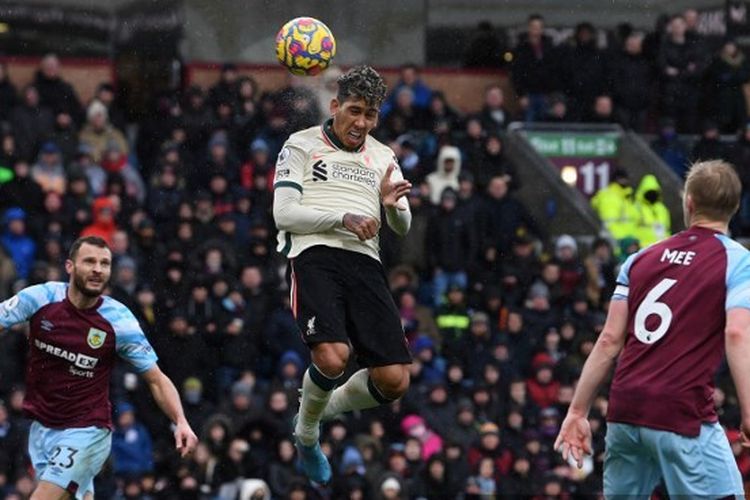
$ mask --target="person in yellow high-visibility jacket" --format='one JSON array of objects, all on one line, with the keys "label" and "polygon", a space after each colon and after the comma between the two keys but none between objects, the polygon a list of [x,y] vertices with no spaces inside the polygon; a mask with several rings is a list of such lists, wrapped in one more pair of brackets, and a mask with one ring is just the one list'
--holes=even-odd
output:
[{"label": "person in yellow high-visibility jacket", "polygon": [[642,178],[635,195],[635,205],[638,215],[635,235],[642,247],[650,245],[671,235],[671,215],[668,209],[662,201],[662,189],[656,177],[649,173]]},{"label": "person in yellow high-visibility jacket", "polygon": [[624,170],[618,169],[613,173],[613,181],[605,188],[600,190],[592,197],[591,202],[592,207],[613,238],[619,241],[627,237],[635,237],[638,216],[633,199],[633,192],[628,174]]}]

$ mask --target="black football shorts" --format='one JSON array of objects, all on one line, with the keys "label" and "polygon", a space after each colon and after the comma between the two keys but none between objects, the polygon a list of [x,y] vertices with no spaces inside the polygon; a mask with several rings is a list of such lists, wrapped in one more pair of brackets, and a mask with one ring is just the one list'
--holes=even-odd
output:
[{"label": "black football shorts", "polygon": [[411,363],[411,356],[400,320],[400,316],[389,289],[382,264],[371,257],[357,252],[322,246],[313,246],[291,260],[290,289],[292,307],[302,338],[308,346],[323,342],[351,343],[360,366],[371,367]]}]

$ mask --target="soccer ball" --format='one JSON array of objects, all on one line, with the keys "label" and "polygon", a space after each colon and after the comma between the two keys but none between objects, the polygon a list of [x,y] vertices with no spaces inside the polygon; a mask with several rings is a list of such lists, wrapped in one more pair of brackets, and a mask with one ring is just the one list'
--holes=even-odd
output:
[{"label": "soccer ball", "polygon": [[276,37],[276,54],[279,62],[287,68],[291,73],[301,76],[317,75],[329,66],[336,52],[336,42],[329,28],[319,20],[309,17],[299,17],[289,21],[280,29]]}]

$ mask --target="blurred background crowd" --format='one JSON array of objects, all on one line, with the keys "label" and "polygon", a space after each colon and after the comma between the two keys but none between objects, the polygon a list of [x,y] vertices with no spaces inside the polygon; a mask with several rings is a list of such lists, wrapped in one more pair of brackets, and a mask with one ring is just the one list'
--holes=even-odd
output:
[{"label": "blurred background crowd", "polygon": [[[275,229],[271,214],[275,157],[289,133],[323,122],[339,70],[330,68],[312,88],[296,80],[272,92],[259,93],[255,81],[226,63],[212,88],[191,87],[159,95],[134,129],[109,83],[98,85],[93,101],[81,103],[54,54],[43,58],[33,83],[19,90],[10,83],[5,65],[0,67],[0,299],[32,283],[67,279],[63,266],[69,244],[80,235],[100,235],[110,243],[115,261],[109,294],[133,310],[160,358],[160,366],[180,390],[188,418],[202,442],[188,460],[176,456],[171,430],[137,376],[123,363],[112,380],[114,439],[111,459],[96,483],[97,499],[372,498],[568,498],[600,495],[607,392],[597,399],[591,416],[595,454],[579,469],[567,465],[551,447],[572,396],[574,385],[602,327],[620,263],[634,250],[669,233],[668,216],[659,205],[658,183],[630,187],[627,173],[618,171],[606,195],[592,201],[606,223],[606,207],[626,199],[632,219],[607,222],[611,234],[586,245],[567,235],[551,239],[543,221],[533,219],[513,193],[519,187],[518,168],[505,158],[503,132],[511,121],[619,123],[636,131],[657,133],[653,148],[681,174],[691,158],[725,157],[734,161],[745,183],[750,182],[750,134],[742,86],[750,77],[746,57],[730,39],[714,53],[696,32],[690,11],[646,35],[622,32],[607,51],[598,48],[591,24],[580,23],[571,39],[555,46],[544,34],[544,19],[533,15],[512,54],[510,69],[517,100],[510,107],[500,85],[486,88],[483,108],[460,113],[421,80],[418,66],[405,65],[385,104],[375,136],[394,149],[404,173],[415,185],[408,198],[413,215],[411,232],[401,240],[384,227],[381,233],[382,257],[413,355],[408,396],[388,407],[343,416],[323,426],[323,446],[333,465],[335,479],[325,489],[310,486],[296,465],[290,430],[302,374],[310,359],[290,311],[285,261],[275,250]],[[27,499],[33,485],[25,444],[29,422],[21,413],[26,346],[23,325],[0,333],[0,499]],[[739,446],[739,412],[726,369],[719,374],[714,400],[745,478],[750,478],[750,458]],[[472,45],[472,66],[491,66],[498,55],[490,40]],[[692,150],[676,134],[703,132]],[[720,134],[737,134],[737,142],[727,147]]]}]

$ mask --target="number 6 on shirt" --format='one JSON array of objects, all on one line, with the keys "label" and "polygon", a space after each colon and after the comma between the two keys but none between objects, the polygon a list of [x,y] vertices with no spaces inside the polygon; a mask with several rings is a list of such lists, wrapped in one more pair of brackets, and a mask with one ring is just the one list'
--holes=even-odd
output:
[{"label": "number 6 on shirt", "polygon": [[[667,304],[657,300],[678,282],[676,279],[665,278],[649,291],[645,298],[639,306],[636,312],[634,324],[634,332],[637,339],[643,343],[652,344],[661,339],[667,332],[672,320],[673,313]],[[646,325],[646,321],[650,315],[657,315],[660,320],[659,326],[654,330],[649,330]]]}]

